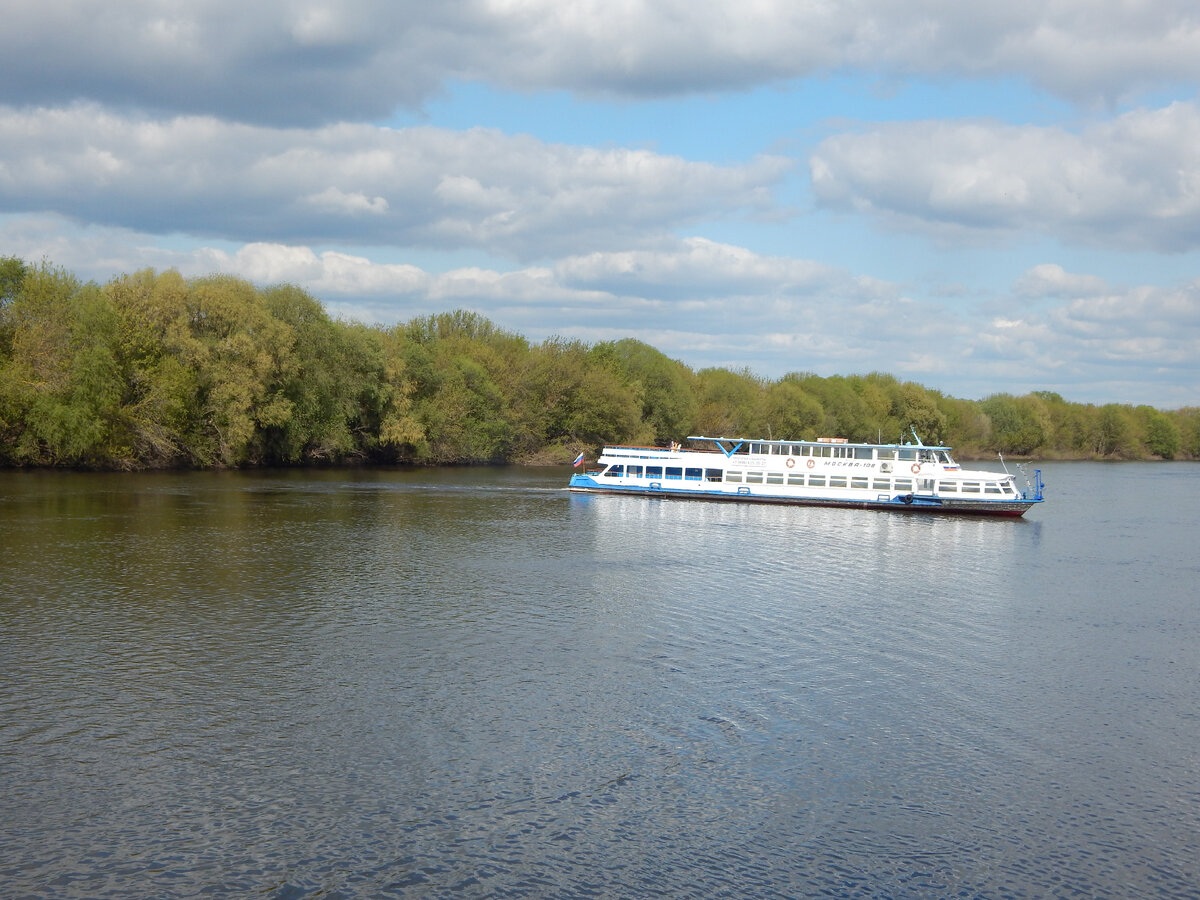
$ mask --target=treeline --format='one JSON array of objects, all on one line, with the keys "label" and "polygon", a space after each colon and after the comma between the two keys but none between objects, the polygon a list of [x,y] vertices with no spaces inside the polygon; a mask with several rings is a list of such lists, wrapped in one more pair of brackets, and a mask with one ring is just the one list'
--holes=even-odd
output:
[{"label": "treeline", "polygon": [[821,377],[801,372],[768,381],[744,370],[692,369],[633,339],[589,345],[556,337],[535,345],[471,312],[455,311],[385,327],[333,320],[316,300],[293,285],[259,289],[238,278],[218,276],[187,280],[176,272],[141,271],[99,286],[46,263],[36,266],[0,257],[0,465],[135,469],[361,462],[444,464],[496,462],[564,462],[607,443],[679,440],[690,434],[900,440],[914,427],[925,441],[952,444],[965,456],[996,453],[1089,458],[1200,458],[1200,408],[1164,412],[1145,406],[1075,404],[1047,391],[1018,397],[1000,393],[981,401],[956,399],[885,374]]}]

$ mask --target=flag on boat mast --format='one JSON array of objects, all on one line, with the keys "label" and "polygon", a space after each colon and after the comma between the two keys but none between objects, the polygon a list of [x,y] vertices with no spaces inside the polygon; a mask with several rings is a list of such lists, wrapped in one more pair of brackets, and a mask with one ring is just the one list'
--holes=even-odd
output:
[{"label": "flag on boat mast", "polygon": [[581,452],[572,463],[573,467],[578,467],[584,460],[584,454],[585,453]]}]

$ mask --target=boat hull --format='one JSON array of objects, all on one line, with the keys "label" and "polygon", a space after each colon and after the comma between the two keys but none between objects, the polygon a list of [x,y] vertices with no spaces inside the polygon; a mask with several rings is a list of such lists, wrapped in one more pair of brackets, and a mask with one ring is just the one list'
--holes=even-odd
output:
[{"label": "boat hull", "polygon": [[743,503],[754,503],[884,510],[893,512],[982,516],[1013,518],[1020,517],[1038,501],[1028,500],[970,500],[957,498],[929,497],[908,494],[873,500],[848,497],[834,497],[792,493],[784,494],[743,487],[739,490],[696,488],[672,488],[656,482],[646,486],[603,484],[590,475],[574,475],[567,489],[574,492],[597,494]]}]

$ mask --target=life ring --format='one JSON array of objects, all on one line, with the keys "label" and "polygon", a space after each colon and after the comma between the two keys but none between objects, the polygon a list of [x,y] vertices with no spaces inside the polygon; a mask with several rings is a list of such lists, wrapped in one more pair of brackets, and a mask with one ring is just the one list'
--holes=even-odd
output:
[{"label": "life ring", "polygon": [[807,459],[807,467],[812,469],[815,465],[815,460],[811,459]]},{"label": "life ring", "polygon": [[785,464],[789,469],[794,467],[796,461],[790,457],[786,460]]},{"label": "life ring", "polygon": [[911,466],[911,470],[913,474],[919,474],[920,470],[920,465],[915,463]]}]

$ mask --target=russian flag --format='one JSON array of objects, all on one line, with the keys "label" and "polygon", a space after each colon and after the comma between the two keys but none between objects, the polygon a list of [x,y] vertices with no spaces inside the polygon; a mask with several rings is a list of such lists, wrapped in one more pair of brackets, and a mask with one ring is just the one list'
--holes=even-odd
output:
[{"label": "russian flag", "polygon": [[572,463],[573,467],[578,467],[584,460],[584,454],[585,453],[581,452]]}]

